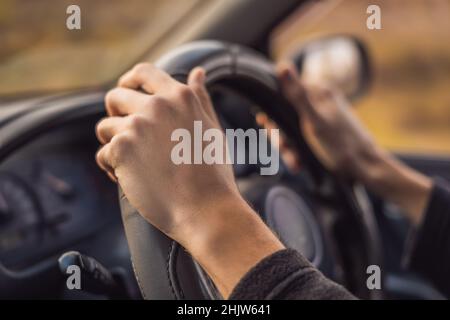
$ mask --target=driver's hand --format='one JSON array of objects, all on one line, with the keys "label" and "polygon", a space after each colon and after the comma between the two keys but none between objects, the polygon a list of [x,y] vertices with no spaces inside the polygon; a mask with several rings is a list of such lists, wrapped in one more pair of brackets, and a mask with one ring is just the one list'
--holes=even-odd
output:
[{"label": "driver's hand", "polygon": [[[419,224],[422,219],[432,185],[432,181],[424,175],[408,167],[382,148],[377,145],[372,137],[353,113],[349,104],[343,94],[332,88],[322,87],[312,87],[301,82],[295,67],[289,63],[283,63],[278,68],[278,73],[282,88],[287,98],[296,109],[299,115],[299,121],[305,137],[315,153],[328,169],[346,178],[357,180],[384,199],[392,202],[400,207],[413,224]],[[284,143],[284,150],[280,147],[281,152],[288,156],[286,163],[292,167],[298,165],[298,156],[288,148],[288,144]],[[266,118],[260,116],[260,125],[271,127],[275,126]]]},{"label": "driver's hand", "polygon": [[220,127],[207,92],[203,86],[204,71],[200,69],[193,70],[186,85],[178,82],[165,73],[149,64],[139,64],[119,79],[118,87],[107,93],[105,100],[108,117],[97,124],[97,135],[100,142],[104,145],[97,154],[98,165],[119,182],[127,198],[146,219],[165,233],[178,238],[179,226],[206,213],[214,202],[224,199],[234,199],[239,197],[231,166],[227,164],[211,166],[207,165],[176,165],[171,159],[172,148],[179,142],[171,142],[171,135],[178,128],[188,129],[193,140],[194,134],[193,129],[194,121],[202,121],[203,130]]},{"label": "driver's hand", "polygon": [[285,95],[296,109],[299,115],[299,120],[305,136],[317,156],[325,165],[330,170],[350,178],[363,179],[369,162],[377,159],[380,151],[374,140],[352,112],[351,107],[345,97],[338,91],[325,87],[311,87],[301,82],[294,65],[288,63],[284,63],[278,66],[278,75]]},{"label": "driver's hand", "polygon": [[97,163],[114,180],[118,182],[127,198],[145,219],[170,237],[182,244],[206,270],[226,298],[242,276],[261,259],[284,247],[241,197],[238,191],[231,166],[227,164],[187,164],[175,165],[171,158],[172,149],[178,142],[171,142],[172,133],[177,129],[186,129],[194,138],[194,121],[202,121],[203,130],[211,128],[221,128],[204,84],[205,76],[203,69],[194,69],[190,74],[187,85],[181,84],[162,71],[149,64],[140,64],[120,78],[117,88],[110,91],[105,99],[108,116],[97,125],[97,136],[103,146],[97,154]]}]

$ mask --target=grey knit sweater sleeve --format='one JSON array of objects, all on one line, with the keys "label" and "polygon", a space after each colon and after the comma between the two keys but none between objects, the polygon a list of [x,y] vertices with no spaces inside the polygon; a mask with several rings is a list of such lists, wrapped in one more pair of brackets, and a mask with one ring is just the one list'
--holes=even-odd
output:
[{"label": "grey knit sweater sleeve", "polygon": [[356,299],[345,288],[328,279],[319,271],[310,264],[301,254],[294,250],[289,249],[279,251],[264,259],[260,262],[244,276],[231,294],[230,299],[243,300],[265,300],[272,299],[279,300],[308,299],[312,300],[317,299]]}]

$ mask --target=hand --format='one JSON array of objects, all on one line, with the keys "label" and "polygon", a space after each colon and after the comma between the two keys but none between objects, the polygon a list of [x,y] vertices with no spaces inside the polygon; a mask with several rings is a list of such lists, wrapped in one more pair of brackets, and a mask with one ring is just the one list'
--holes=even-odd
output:
[{"label": "hand", "polygon": [[339,91],[326,87],[309,86],[301,82],[294,66],[287,64],[282,64],[279,68],[279,78],[285,94],[295,108],[299,115],[300,126],[303,130],[304,135],[318,158],[322,161],[327,168],[339,175],[358,180],[364,179],[369,164],[378,160],[381,151],[370,134],[361,124],[352,112],[351,107],[346,99]]},{"label": "hand", "polygon": [[104,145],[97,154],[97,163],[111,178],[119,183],[129,201],[147,221],[184,246],[205,269],[219,288],[224,296],[228,295],[242,276],[262,258],[282,248],[281,244],[241,197],[237,188],[231,166],[226,164],[175,165],[171,159],[171,150],[176,143],[171,141],[171,136],[175,129],[185,128],[193,135],[194,121],[202,121],[203,129],[221,128],[204,85],[205,75],[202,69],[194,69],[190,74],[187,85],[181,84],[162,71],[148,64],[140,64],[120,78],[118,86],[107,94],[105,100],[108,116],[97,125],[97,138]]},{"label": "hand", "polygon": [[[346,178],[357,180],[379,195],[401,207],[407,216],[415,225],[421,221],[432,185],[431,179],[409,168],[378,146],[372,137],[352,112],[351,107],[345,97],[339,91],[325,87],[312,87],[301,82],[294,65],[287,63],[283,63],[278,68],[279,78],[286,97],[297,110],[301,127],[305,136],[316,155],[328,169]],[[290,154],[288,164],[296,164],[298,160]],[[266,126],[271,124],[266,121]]]},{"label": "hand", "polygon": [[[181,84],[165,73],[147,64],[137,66],[119,80],[119,86],[108,93],[105,99],[107,112],[109,116],[97,125],[97,137],[104,146],[97,154],[98,164],[120,183],[127,198],[144,217],[163,232],[176,239],[183,239],[181,226],[196,218],[222,199],[234,199],[239,197],[232,170],[231,165],[176,165],[171,160],[171,151],[176,142],[171,142],[171,135],[177,128],[185,128],[192,132],[194,120],[201,120],[205,130],[209,128],[220,128],[207,93],[203,85],[204,71],[195,69],[190,76],[188,85]],[[141,88],[146,93],[135,91]]]}]

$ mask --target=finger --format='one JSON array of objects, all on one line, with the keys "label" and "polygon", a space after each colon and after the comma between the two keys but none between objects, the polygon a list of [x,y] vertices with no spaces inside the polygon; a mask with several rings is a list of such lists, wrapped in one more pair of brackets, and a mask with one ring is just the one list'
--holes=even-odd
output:
[{"label": "finger", "polygon": [[[300,169],[300,159],[296,151],[289,143],[284,134],[279,134],[278,145],[279,152],[284,161],[286,165],[293,173],[297,173]],[[264,128],[268,130],[268,136],[270,140],[271,134],[271,130],[279,129],[276,123],[269,118],[266,114],[261,112],[256,115],[256,121],[259,126]]]},{"label": "finger", "polygon": [[211,116],[215,120],[217,120],[217,116],[215,111],[209,94],[205,86],[206,75],[204,69],[200,67],[195,67],[190,73],[188,79],[188,84],[194,92],[195,92],[207,114]]},{"label": "finger", "polygon": [[287,98],[295,108],[298,113],[301,114],[304,112],[313,113],[314,109],[307,97],[305,89],[300,80],[296,67],[292,63],[288,62],[281,62],[277,67],[277,72],[283,91]]},{"label": "finger", "polygon": [[[275,129],[279,129],[275,122],[270,119],[265,113],[259,112],[256,116],[256,122],[259,126],[268,130],[268,134],[270,138],[271,135],[271,131]],[[282,134],[279,138],[278,142],[280,151],[282,151],[287,145],[286,139],[285,138]]]},{"label": "finger", "polygon": [[114,136],[123,130],[124,130],[125,126],[126,118],[124,117],[109,117],[103,119],[97,123],[96,128],[96,135],[101,144],[105,144],[109,143]]},{"label": "finger", "polygon": [[178,83],[176,80],[171,77],[165,72],[148,63],[142,63],[137,65],[131,70],[126,73],[119,79],[118,84],[119,87],[122,87],[136,90],[141,89],[150,94],[154,94],[160,92],[166,91]]},{"label": "finger", "polygon": [[122,88],[118,87],[109,91],[106,96],[105,101],[106,110],[109,116],[124,116],[138,111],[139,107],[146,103],[149,96],[143,93],[133,90],[126,88]]},{"label": "finger", "polygon": [[301,166],[299,158],[297,153],[294,151],[290,149],[286,149],[282,154],[282,158],[288,169],[293,173],[297,173],[301,170]]},{"label": "finger", "polygon": [[113,182],[117,182],[117,178],[114,173],[114,170],[110,164],[109,165],[108,158],[109,158],[107,155],[109,151],[110,146],[109,145],[105,145],[98,150],[96,154],[96,161],[98,165],[102,170],[106,172],[108,176]]}]

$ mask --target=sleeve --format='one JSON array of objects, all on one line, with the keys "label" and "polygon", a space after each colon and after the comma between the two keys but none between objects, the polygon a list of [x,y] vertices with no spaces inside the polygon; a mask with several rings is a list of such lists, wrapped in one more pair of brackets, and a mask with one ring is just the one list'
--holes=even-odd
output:
[{"label": "sleeve", "polygon": [[444,294],[449,297],[450,295],[450,276],[447,274],[450,269],[450,187],[448,183],[440,179],[436,179],[431,193],[429,202],[426,209],[424,218],[418,229],[413,231],[407,243],[406,253],[404,263],[412,270],[427,278]]},{"label": "sleeve", "polygon": [[230,296],[230,300],[298,300],[302,299],[307,300],[334,300],[357,299],[343,287],[326,278],[321,272],[314,267],[300,254],[296,251],[291,249],[286,249],[277,252],[267,257],[261,261],[244,276],[237,285]]}]

